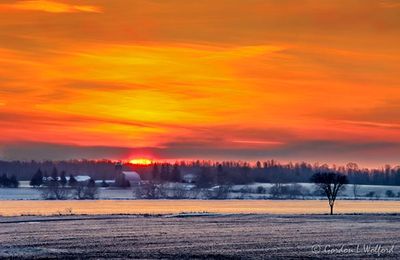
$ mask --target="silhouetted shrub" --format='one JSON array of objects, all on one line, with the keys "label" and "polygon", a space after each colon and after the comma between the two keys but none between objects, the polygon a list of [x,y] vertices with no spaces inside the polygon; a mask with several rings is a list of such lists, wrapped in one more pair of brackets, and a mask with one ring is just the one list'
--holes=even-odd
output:
[{"label": "silhouetted shrub", "polygon": [[11,188],[18,188],[19,186],[19,182],[16,177],[17,176],[13,175],[9,178],[8,178],[7,174],[3,174],[0,178],[0,187]]},{"label": "silhouetted shrub", "polygon": [[49,181],[44,187],[40,188],[42,198],[48,200],[63,200],[67,199],[71,197],[71,189],[69,188],[63,187],[56,181]]},{"label": "silhouetted shrub", "polygon": [[365,196],[371,198],[375,196],[375,192],[373,191],[368,192]]},{"label": "silhouetted shrub", "polygon": [[261,194],[265,194],[266,192],[266,188],[265,188],[262,186],[258,186],[256,190],[256,193]]},{"label": "silhouetted shrub", "polygon": [[386,190],[385,194],[386,194],[387,197],[391,198],[395,197],[395,195],[393,191],[391,190]]},{"label": "silhouetted shrub", "polygon": [[108,187],[110,186],[104,179],[101,184],[101,187],[105,187],[103,188]]}]

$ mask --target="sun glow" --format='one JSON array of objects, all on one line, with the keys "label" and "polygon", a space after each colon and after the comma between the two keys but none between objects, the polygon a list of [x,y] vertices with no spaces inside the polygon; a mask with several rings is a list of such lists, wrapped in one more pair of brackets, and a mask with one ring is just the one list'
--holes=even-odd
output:
[{"label": "sun glow", "polygon": [[152,164],[152,160],[143,158],[135,158],[137,159],[133,159],[129,161],[131,164],[138,165],[148,165]]},{"label": "sun glow", "polygon": [[388,163],[397,165],[400,148],[400,79],[397,75],[400,70],[400,2],[393,0],[369,0],[360,5],[359,0],[337,1],[277,1],[271,0],[221,1],[203,0],[188,4],[185,0],[162,1],[148,0],[126,1],[86,0],[0,0],[0,159],[21,160],[103,159],[110,158],[141,165],[150,163],[197,159],[218,161],[235,159],[255,161],[273,158],[282,161],[319,161],[342,164],[352,161],[373,167]]}]

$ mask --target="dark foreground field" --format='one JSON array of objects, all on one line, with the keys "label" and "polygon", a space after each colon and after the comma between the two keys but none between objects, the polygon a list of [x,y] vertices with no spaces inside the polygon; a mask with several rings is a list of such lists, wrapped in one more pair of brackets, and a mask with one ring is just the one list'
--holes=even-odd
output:
[{"label": "dark foreground field", "polygon": [[203,216],[179,215],[177,216],[93,216],[83,217],[79,216],[59,217],[22,217],[0,218],[0,258],[120,258],[158,258],[191,259],[195,258],[222,259],[302,258],[306,257],[331,258],[372,258],[383,257],[396,259],[400,257],[400,216],[392,215],[355,215],[335,216],[313,215],[301,216],[251,215],[225,215]]}]

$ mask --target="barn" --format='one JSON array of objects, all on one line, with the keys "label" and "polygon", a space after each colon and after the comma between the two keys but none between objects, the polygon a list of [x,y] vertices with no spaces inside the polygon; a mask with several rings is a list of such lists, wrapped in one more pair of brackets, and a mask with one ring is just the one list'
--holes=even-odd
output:
[{"label": "barn", "polygon": [[132,185],[133,184],[137,184],[141,182],[141,178],[139,174],[137,172],[133,171],[122,171],[123,176],[124,174],[125,180],[130,181],[128,182]]}]

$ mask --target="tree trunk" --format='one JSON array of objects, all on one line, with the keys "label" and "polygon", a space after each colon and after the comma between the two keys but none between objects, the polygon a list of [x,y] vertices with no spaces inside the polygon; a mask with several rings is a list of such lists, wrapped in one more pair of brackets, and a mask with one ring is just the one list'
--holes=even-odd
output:
[{"label": "tree trunk", "polygon": [[333,215],[333,209],[334,205],[330,205],[330,215]]}]

